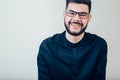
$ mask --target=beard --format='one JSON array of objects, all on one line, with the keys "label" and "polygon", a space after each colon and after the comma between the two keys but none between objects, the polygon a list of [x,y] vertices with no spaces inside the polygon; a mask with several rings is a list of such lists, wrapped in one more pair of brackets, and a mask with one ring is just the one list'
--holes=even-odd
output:
[{"label": "beard", "polygon": [[[68,27],[67,25],[64,21],[64,25],[68,33],[74,36],[78,36],[82,34],[84,31],[85,33],[85,31],[87,27],[87,24],[84,28],[80,28],[82,29],[78,32],[73,32],[69,29],[69,25]],[[83,24],[81,24],[81,27],[83,27]],[[70,26],[70,23],[69,24]]]}]

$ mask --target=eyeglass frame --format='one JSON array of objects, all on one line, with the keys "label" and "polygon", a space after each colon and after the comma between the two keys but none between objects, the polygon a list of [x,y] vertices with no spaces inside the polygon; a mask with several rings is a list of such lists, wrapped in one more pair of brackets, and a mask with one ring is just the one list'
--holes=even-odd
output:
[{"label": "eyeglass frame", "polygon": [[[86,12],[77,12],[73,10],[69,10],[67,11],[68,10],[65,11],[67,16],[71,17],[75,17],[78,13],[78,16],[82,19],[87,19],[90,15],[90,14]],[[71,12],[75,13],[76,14],[71,16],[67,14],[70,12]],[[85,16],[86,14],[86,18],[81,17],[83,14],[84,13]]]}]

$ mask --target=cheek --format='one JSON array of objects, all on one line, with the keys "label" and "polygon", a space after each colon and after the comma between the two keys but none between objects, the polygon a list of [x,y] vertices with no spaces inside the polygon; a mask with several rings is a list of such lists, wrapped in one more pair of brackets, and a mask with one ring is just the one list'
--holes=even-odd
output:
[{"label": "cheek", "polygon": [[84,20],[83,18],[82,23],[86,24],[84,23],[87,23],[87,20]]},{"label": "cheek", "polygon": [[66,18],[64,20],[67,25],[69,25],[69,23],[70,23],[72,19],[68,17],[64,17]]},{"label": "cheek", "polygon": [[82,20],[83,25],[86,26],[88,24],[88,20]]}]

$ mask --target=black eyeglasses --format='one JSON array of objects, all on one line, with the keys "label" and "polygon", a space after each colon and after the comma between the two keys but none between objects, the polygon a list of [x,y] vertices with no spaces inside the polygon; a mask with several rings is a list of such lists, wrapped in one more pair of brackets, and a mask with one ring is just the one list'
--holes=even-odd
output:
[{"label": "black eyeglasses", "polygon": [[66,11],[67,16],[72,17],[74,17],[78,14],[81,19],[87,19],[88,18],[90,14],[86,12],[78,12],[71,10],[67,10],[69,11]]}]

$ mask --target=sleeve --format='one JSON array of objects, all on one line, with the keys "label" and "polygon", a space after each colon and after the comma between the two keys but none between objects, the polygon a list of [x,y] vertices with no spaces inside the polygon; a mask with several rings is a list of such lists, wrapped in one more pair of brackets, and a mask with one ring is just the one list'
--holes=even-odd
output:
[{"label": "sleeve", "polygon": [[52,78],[49,70],[48,67],[45,57],[46,55],[45,54],[49,52],[49,51],[45,43],[42,43],[40,46],[37,58],[38,74],[38,80],[54,80]]},{"label": "sleeve", "polygon": [[102,47],[101,45],[100,53],[97,60],[95,71],[95,75],[93,80],[106,80],[106,71],[107,57],[107,45],[106,41]]}]

